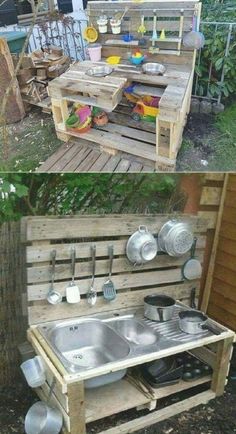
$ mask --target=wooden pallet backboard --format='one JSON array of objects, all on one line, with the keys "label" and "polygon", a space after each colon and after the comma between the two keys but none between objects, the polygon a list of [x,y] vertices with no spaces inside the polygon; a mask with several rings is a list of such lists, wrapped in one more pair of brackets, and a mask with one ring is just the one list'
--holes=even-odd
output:
[{"label": "wooden pallet backboard", "polygon": [[[69,217],[30,217],[22,220],[22,238],[26,244],[28,318],[29,324],[36,324],[48,321],[87,315],[123,308],[141,306],[145,295],[153,293],[165,293],[182,300],[189,300],[191,287],[199,288],[199,281],[185,282],[182,278],[182,266],[189,257],[189,253],[180,258],[174,258],[164,254],[159,255],[151,262],[135,267],[126,259],[125,248],[129,236],[138,229],[139,225],[145,224],[152,233],[157,234],[163,224],[171,217],[167,215],[130,215],[83,216]],[[198,238],[196,256],[203,261],[206,238],[207,221],[199,217],[188,215],[181,215],[177,217],[182,221],[189,222],[194,233]],[[70,254],[72,245],[76,247],[76,258],[75,276],[82,298],[79,304],[69,305],[65,299],[65,288],[71,279]],[[117,298],[112,304],[103,299],[102,286],[107,277],[109,269],[108,248],[109,243],[114,245],[113,281],[117,290]],[[51,274],[50,252],[56,248],[57,254],[55,280],[55,288],[63,295],[63,300],[59,305],[53,306],[48,303],[46,299],[50,284]],[[92,244],[96,244],[96,272],[95,285],[98,295],[97,303],[92,308],[88,305],[86,295],[91,283],[91,257],[90,249]]]},{"label": "wooden pallet backboard", "polygon": [[[115,1],[110,0],[106,1],[92,1],[88,3],[88,14],[90,23],[98,30],[97,20],[101,15],[105,15],[110,19],[117,13],[121,14],[126,12],[121,24],[121,34],[113,35],[109,23],[108,25],[108,32],[104,34],[99,34],[98,40],[102,45],[102,56],[105,57],[115,55],[121,55],[123,60],[128,58],[127,53],[138,48],[127,42],[126,47],[122,41],[116,46],[115,41],[121,40],[122,34],[130,33],[134,36],[134,40],[140,38],[141,34],[137,32],[141,22],[141,16],[146,17],[144,22],[146,29],[145,36],[152,36],[154,11],[156,11],[157,18],[156,29],[159,34],[164,29],[166,33],[166,40],[157,40],[156,45],[161,49],[160,53],[152,55],[149,54],[149,61],[155,61],[180,64],[192,64],[195,50],[184,47],[182,43],[182,35],[192,29],[193,18],[194,14],[199,18],[201,13],[201,4],[198,0],[164,1],[144,1],[140,2],[126,1]],[[151,41],[147,41],[147,47],[142,48],[144,52],[152,45]],[[173,52],[181,47],[180,57]],[[183,29],[182,27],[182,14],[183,16]]]}]

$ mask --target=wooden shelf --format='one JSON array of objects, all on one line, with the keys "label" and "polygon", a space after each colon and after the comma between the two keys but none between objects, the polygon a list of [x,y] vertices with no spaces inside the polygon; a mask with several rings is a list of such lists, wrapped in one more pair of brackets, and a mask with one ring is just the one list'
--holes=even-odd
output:
[{"label": "wooden shelf", "polygon": [[139,407],[161,398],[174,394],[181,391],[186,390],[211,381],[211,375],[192,382],[185,382],[181,380],[178,384],[173,385],[160,388],[153,389],[156,398],[152,399],[145,395],[127,380],[123,379],[117,382],[97,388],[88,390],[85,391],[86,411],[86,423],[90,422],[133,408]]},{"label": "wooden shelf", "polygon": [[[182,38],[178,37],[167,37],[164,39],[160,39],[159,37],[156,41],[155,39],[155,42],[162,42],[166,43],[164,42],[171,43],[180,43],[182,40]],[[152,41],[152,39],[149,40]]]}]

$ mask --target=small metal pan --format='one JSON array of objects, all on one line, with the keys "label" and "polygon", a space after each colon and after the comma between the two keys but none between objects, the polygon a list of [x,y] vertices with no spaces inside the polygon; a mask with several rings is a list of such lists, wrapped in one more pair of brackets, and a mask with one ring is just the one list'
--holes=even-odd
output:
[{"label": "small metal pan", "polygon": [[189,280],[194,280],[200,278],[202,273],[202,268],[201,264],[199,260],[195,258],[195,254],[197,239],[195,236],[191,249],[190,258],[185,262],[182,268],[182,275],[184,279]]},{"label": "small metal pan", "polygon": [[221,330],[208,322],[208,316],[202,312],[197,310],[186,310],[179,312],[179,328],[184,332],[190,334],[198,334],[202,332],[203,330],[207,330],[211,332],[216,335],[217,335],[221,334]]}]

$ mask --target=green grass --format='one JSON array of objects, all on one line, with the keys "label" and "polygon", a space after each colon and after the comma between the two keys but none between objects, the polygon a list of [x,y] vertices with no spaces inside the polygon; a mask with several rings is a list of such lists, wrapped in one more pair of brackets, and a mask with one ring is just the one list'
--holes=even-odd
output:
[{"label": "green grass", "polygon": [[62,143],[56,136],[52,119],[48,116],[43,116],[40,120],[41,114],[37,114],[27,118],[21,123],[10,126],[8,140],[8,158],[4,160],[2,159],[3,146],[0,142],[0,171],[17,171],[28,172],[33,171],[38,167],[40,163],[45,161]]},{"label": "green grass", "polygon": [[215,124],[216,128],[217,126],[218,133],[212,144],[214,147],[215,152],[209,163],[209,170],[224,171],[236,171],[236,103],[235,103],[227,108],[224,112],[217,116]]}]

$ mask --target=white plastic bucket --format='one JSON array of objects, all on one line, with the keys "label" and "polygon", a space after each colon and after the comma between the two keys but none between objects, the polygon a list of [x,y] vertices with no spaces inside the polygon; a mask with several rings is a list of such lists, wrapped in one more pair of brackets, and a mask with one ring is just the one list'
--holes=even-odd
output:
[{"label": "white plastic bucket", "polygon": [[46,379],[45,372],[45,368],[41,356],[35,356],[34,358],[27,360],[21,364],[21,368],[28,384],[30,387],[34,388],[39,387],[45,383]]},{"label": "white plastic bucket", "polygon": [[101,48],[102,48],[101,44],[96,44],[96,43],[94,44],[89,44],[87,48],[89,56],[91,61],[96,62],[101,60]]},{"label": "white plastic bucket", "polygon": [[103,33],[107,33],[107,28],[108,20],[106,19],[99,19],[98,21],[97,19],[98,28],[99,32],[105,34]]},{"label": "white plastic bucket", "polygon": [[111,19],[110,21],[111,29],[113,34],[120,34],[121,32],[121,20],[115,20]]}]

